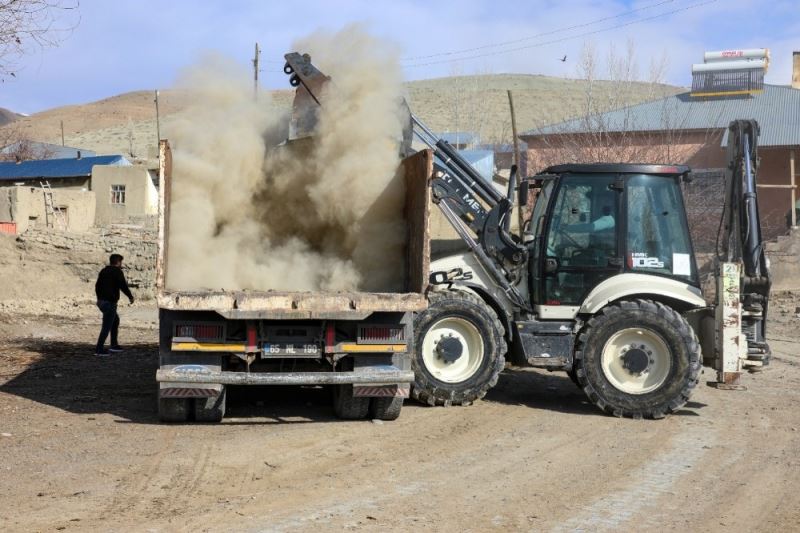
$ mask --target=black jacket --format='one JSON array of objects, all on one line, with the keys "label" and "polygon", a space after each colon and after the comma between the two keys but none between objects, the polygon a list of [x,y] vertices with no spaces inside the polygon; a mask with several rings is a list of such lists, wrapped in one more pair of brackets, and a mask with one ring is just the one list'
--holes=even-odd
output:
[{"label": "black jacket", "polygon": [[109,265],[102,269],[98,276],[95,286],[96,295],[98,300],[103,300],[113,302],[118,302],[121,290],[128,298],[133,298],[128,286],[123,272],[120,267]]}]

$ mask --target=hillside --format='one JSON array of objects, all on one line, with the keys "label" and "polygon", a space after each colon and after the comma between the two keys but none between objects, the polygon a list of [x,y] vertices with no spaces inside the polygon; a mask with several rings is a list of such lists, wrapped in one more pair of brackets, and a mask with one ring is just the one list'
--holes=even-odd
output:
[{"label": "hillside", "polygon": [[[410,82],[406,84],[408,99],[413,111],[436,131],[473,131],[479,133],[484,143],[511,142],[507,90],[513,90],[519,131],[523,132],[567,119],[581,114],[587,98],[587,81],[533,75],[500,74],[450,77]],[[16,120],[13,125],[23,137],[40,141],[61,143],[61,122],[63,121],[66,145],[94,150],[101,154],[119,153],[145,159],[154,157],[156,133],[154,91],[136,91],[115,96],[91,103],[59,107]],[[592,91],[596,102],[607,105],[613,96],[617,103],[632,104],[681,92],[679,87],[641,83],[632,84],[623,91],[618,83],[600,81],[593,84]],[[179,91],[160,91],[159,105],[162,118],[179,111],[186,106],[187,94]],[[288,109],[291,104],[292,90],[270,91],[277,107]]]},{"label": "hillside", "polygon": [[0,108],[0,126],[3,126],[12,122],[23,116],[4,108]]}]

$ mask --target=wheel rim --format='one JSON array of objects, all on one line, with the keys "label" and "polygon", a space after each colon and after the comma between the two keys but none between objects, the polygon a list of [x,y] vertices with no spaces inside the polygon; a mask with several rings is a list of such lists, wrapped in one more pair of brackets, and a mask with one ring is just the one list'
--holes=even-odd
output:
[{"label": "wheel rim", "polygon": [[481,366],[485,356],[483,339],[477,327],[466,319],[454,317],[448,317],[435,322],[428,330],[422,343],[422,358],[426,368],[433,377],[445,383],[457,383],[465,381],[475,374]]},{"label": "wheel rim", "polygon": [[643,328],[628,328],[617,332],[608,340],[603,348],[602,359],[602,369],[606,378],[616,388],[626,393],[638,395],[652,392],[664,384],[668,377],[672,366],[672,360],[669,348],[661,336],[651,330]]}]

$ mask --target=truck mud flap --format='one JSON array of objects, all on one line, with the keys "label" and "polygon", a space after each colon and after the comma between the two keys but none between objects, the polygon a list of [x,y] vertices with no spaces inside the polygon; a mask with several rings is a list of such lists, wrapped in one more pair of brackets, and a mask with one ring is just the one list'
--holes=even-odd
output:
[{"label": "truck mud flap", "polygon": [[410,386],[407,384],[375,385],[353,384],[353,397],[397,397],[408,398],[410,394]]},{"label": "truck mud flap", "polygon": [[219,396],[222,390],[222,384],[195,384],[185,383],[163,382],[159,384],[159,398],[213,398]]}]

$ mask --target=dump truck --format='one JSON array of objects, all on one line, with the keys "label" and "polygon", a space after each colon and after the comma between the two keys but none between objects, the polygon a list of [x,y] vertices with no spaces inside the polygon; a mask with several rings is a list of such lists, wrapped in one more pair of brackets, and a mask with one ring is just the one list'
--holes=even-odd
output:
[{"label": "dump truck", "polygon": [[[417,152],[403,159],[398,170],[405,182],[405,254],[401,292],[309,292],[237,290],[174,290],[169,287],[170,210],[172,190],[172,156],[168,141],[160,142],[159,243],[157,262],[157,298],[159,313],[158,413],[162,422],[219,422],[225,415],[228,385],[314,385],[331,387],[334,413],[342,419],[397,419],[414,377],[411,368],[411,341],[414,337],[412,313],[424,310],[430,252],[428,234],[430,195],[428,182],[433,166],[432,151]],[[292,120],[291,137],[302,137],[304,122],[301,116]],[[301,86],[296,98],[308,98]]]}]

